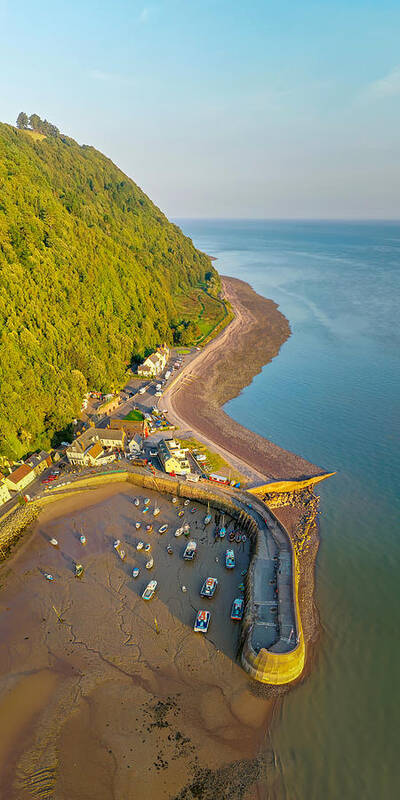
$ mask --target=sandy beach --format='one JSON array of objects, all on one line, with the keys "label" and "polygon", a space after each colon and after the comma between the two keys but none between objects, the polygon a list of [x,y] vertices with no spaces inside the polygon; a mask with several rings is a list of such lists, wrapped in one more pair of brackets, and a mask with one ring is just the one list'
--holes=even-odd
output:
[{"label": "sandy beach", "polygon": [[263,366],[277,356],[281,347],[290,335],[289,323],[273,301],[260,296],[246,283],[238,279],[223,277],[223,293],[230,302],[236,317],[219,336],[204,348],[195,359],[183,369],[178,378],[163,396],[163,404],[168,410],[168,416],[179,428],[190,429],[194,434],[230,460],[234,460],[235,466],[242,466],[245,475],[249,468],[258,480],[265,478],[278,479],[294,479],[322,474],[324,470],[243,427],[224,412],[222,406],[241,392],[261,370]]}]

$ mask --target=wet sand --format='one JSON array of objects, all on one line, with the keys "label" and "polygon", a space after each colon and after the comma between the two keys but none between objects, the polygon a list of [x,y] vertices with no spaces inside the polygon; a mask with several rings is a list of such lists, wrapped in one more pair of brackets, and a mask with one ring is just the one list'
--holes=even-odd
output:
[{"label": "wet sand", "polygon": [[[204,507],[195,503],[196,514],[184,513],[200,549],[194,563],[184,562],[181,557],[187,539],[171,534],[181,521],[169,498],[148,492],[148,496],[162,508],[156,526],[168,521],[170,531],[163,536],[134,529],[134,521],[155,523],[150,514],[144,516],[132,503],[139,490],[126,484],[118,484],[65,499],[44,509],[30,537],[0,569],[0,795],[10,800],[51,797],[63,800],[143,800],[150,798],[251,800],[274,796],[273,784],[279,779],[268,744],[267,728],[273,705],[235,662],[239,629],[229,618],[232,599],[239,594],[240,571],[248,566],[248,545],[237,546],[238,567],[230,574],[222,564],[227,542],[214,540],[214,523],[203,528]],[[192,631],[196,611],[206,605],[213,617],[207,637]],[[207,574],[220,578],[216,595],[208,604],[199,597],[199,587]],[[155,566],[151,572],[144,569],[145,556],[135,548],[139,538],[152,544]],[[147,604],[139,596],[151,577],[160,581],[156,597]],[[128,557],[120,561],[113,547],[113,539],[121,538]],[[85,564],[84,578],[77,580],[72,573],[75,561]],[[56,581],[47,583],[40,570],[52,572]],[[134,581],[130,572],[136,564],[142,570]],[[88,544],[83,548],[78,539],[84,530]],[[54,535],[60,546],[54,549],[47,542]],[[165,552],[169,541],[175,550],[172,557]],[[182,583],[189,591],[181,593]]]},{"label": "wet sand", "polygon": [[273,301],[260,296],[246,283],[238,279],[222,277],[224,296],[230,301],[236,317],[219,336],[214,340],[183,370],[171,387],[165,391],[162,402],[168,410],[168,417],[181,428],[190,428],[193,433],[230,459],[234,458],[235,466],[243,465],[243,473],[248,475],[247,466],[254,470],[258,478],[285,479],[295,479],[321,474],[324,470],[243,427],[224,412],[222,406],[241,392],[261,370],[263,366],[277,356],[282,345],[290,335],[289,323]]}]

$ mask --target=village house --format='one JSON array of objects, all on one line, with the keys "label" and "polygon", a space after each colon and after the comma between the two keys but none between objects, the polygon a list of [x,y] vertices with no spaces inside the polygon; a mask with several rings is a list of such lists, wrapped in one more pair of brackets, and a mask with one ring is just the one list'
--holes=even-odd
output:
[{"label": "village house", "polygon": [[8,501],[11,497],[9,490],[7,486],[5,477],[1,472],[0,475],[0,505],[2,505]]},{"label": "village house", "polygon": [[155,352],[148,356],[142,364],[138,366],[138,375],[149,378],[159,376],[164,369],[167,363],[169,356],[169,349],[165,344],[157,348]]},{"label": "village house", "polygon": [[97,416],[108,415],[117,409],[121,402],[121,399],[119,395],[108,399],[99,406],[96,411]]},{"label": "village house", "polygon": [[142,450],[143,446],[143,442],[142,438],[139,434],[135,434],[130,440],[128,443],[128,449],[130,453],[138,453]]},{"label": "village house", "polygon": [[148,420],[130,420],[110,419],[110,429],[124,431],[127,436],[131,436],[137,433],[143,438],[147,438],[149,431],[149,425]]},{"label": "village house", "polygon": [[40,475],[47,467],[51,466],[52,462],[52,458],[50,454],[45,451],[40,451],[40,452],[31,456],[27,459],[25,463],[32,468],[36,476]]},{"label": "village house", "polygon": [[173,473],[179,475],[191,473],[190,466],[185,452],[180,447],[179,443],[175,439],[171,438],[169,439],[161,439],[158,445],[158,454],[162,465],[165,471],[170,474]]},{"label": "village house", "polygon": [[27,487],[35,478],[35,472],[29,465],[24,463],[6,477],[6,484],[8,488],[12,491],[21,491]]},{"label": "village house", "polygon": [[[67,447],[66,453],[69,463],[76,466],[89,466],[102,465],[115,460],[115,454],[109,451],[116,449],[124,449],[125,432],[122,430],[114,430],[89,427]],[[102,450],[106,447],[106,451]]]}]

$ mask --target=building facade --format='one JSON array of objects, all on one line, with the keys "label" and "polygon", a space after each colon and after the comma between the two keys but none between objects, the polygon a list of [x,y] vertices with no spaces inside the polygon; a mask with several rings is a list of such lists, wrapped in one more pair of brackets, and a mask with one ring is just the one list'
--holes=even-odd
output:
[{"label": "building facade", "polygon": [[35,473],[33,469],[27,464],[23,464],[6,477],[6,484],[8,488],[12,491],[21,491],[25,489],[35,478]]},{"label": "building facade", "polygon": [[185,475],[190,473],[190,466],[185,452],[181,449],[179,444],[175,439],[171,438],[172,439],[161,439],[158,445],[158,456],[166,473],[180,475]]}]

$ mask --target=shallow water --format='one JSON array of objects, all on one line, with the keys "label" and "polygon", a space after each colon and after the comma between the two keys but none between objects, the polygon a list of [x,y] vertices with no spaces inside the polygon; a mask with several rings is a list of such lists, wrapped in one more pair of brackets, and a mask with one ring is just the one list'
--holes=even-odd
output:
[{"label": "shallow water", "polygon": [[272,736],[287,798],[294,800],[335,800],[339,797],[387,800],[396,796],[397,752],[395,738],[398,698],[399,619],[397,574],[400,551],[398,528],[400,507],[397,488],[399,440],[399,349],[398,306],[400,275],[400,225],[396,223],[353,223],[178,220],[179,224],[200,249],[218,257],[216,265],[219,271],[248,281],[258,293],[277,301],[290,322],[293,334],[279,354],[225,410],[241,423],[281,445],[338,474],[322,488],[321,546],[318,558],[316,595],[323,629],[316,663],[308,680],[285,699],[280,720]]}]

